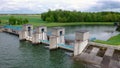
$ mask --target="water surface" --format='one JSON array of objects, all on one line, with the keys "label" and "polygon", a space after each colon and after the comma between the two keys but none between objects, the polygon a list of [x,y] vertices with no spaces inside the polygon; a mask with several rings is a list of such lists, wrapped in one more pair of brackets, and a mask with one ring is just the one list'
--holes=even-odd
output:
[{"label": "water surface", "polygon": [[59,49],[54,51],[49,51],[49,49],[45,49],[44,46],[46,45],[40,45],[42,44],[35,46],[31,44],[32,43],[25,41],[27,42],[20,42],[18,37],[16,36],[4,33],[0,33],[0,68],[87,68],[86,66],[79,62],[74,61],[73,58],[66,54],[66,51],[64,50]]}]

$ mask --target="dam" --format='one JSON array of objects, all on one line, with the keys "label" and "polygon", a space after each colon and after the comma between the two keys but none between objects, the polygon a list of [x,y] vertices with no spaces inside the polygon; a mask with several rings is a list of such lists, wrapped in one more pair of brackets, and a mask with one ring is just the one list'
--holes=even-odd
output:
[{"label": "dam", "polygon": [[[92,42],[89,39],[89,32],[85,30],[81,31],[76,31],[75,34],[75,40],[72,41],[73,43],[74,41],[74,45],[70,44],[68,44],[65,42],[70,40],[66,40],[64,36],[65,34],[65,29],[61,27],[54,27],[52,28],[52,32],[47,32],[47,27],[43,26],[40,26],[33,29],[33,26],[29,24],[25,24],[27,25],[23,25],[22,28],[17,27],[13,28],[12,29],[12,25],[11,27],[5,26],[1,29],[2,31],[17,35],[18,35],[20,40],[25,40],[29,41],[33,44],[38,44],[43,43],[41,44],[45,44],[49,45],[46,47],[51,50],[55,49],[60,48],[67,50],[69,50],[73,52],[74,57],[78,58],[84,61],[86,61],[93,64],[97,65],[101,65],[97,67],[107,68],[105,67],[109,68],[110,67],[112,68],[114,66],[118,67],[120,66],[119,61],[120,63],[119,57],[120,53],[119,55],[119,50],[120,48],[118,47],[112,47],[112,46],[110,47],[107,45],[100,44]],[[71,41],[70,42],[68,43],[71,43]],[[107,58],[109,59],[106,59]]]}]

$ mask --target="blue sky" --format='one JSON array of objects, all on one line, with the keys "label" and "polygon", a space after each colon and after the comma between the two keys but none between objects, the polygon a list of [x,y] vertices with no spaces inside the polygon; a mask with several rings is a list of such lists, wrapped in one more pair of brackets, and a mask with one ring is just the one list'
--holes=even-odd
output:
[{"label": "blue sky", "polygon": [[82,11],[89,12],[105,11],[111,11],[120,12],[120,0],[0,0],[0,12],[1,14],[8,13],[29,13],[27,14],[35,13],[40,13],[48,11],[48,9],[54,10],[58,9],[69,10],[73,11],[72,10]]}]

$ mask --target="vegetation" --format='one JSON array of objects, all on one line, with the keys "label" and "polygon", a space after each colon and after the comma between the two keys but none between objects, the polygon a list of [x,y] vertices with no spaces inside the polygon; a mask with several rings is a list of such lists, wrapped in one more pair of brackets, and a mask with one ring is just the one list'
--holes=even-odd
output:
[{"label": "vegetation", "polygon": [[106,44],[115,45],[120,45],[120,34],[112,37],[108,40],[107,41],[97,40],[95,42]]},{"label": "vegetation", "polygon": [[[5,14],[7,15],[0,15],[0,19],[2,20],[2,24],[1,25],[9,24],[9,18],[13,16],[15,18],[20,19],[23,18],[21,19],[26,19],[30,22],[27,23],[30,24],[28,23],[32,24],[30,23],[34,24],[39,23],[43,23],[45,21],[42,21],[41,16],[42,15],[35,15],[37,14],[31,15],[25,15],[19,14],[15,15],[11,14],[9,15]],[[18,23],[17,25],[19,25]]]},{"label": "vegetation", "polygon": [[82,12],[72,11],[58,10],[53,11],[49,10],[50,11],[41,14],[41,19],[42,17],[43,21],[52,22],[120,22],[120,13],[116,12]]},{"label": "vegetation", "polygon": [[18,25],[27,24],[28,23],[28,19],[26,17],[25,19],[21,18],[16,18],[13,16],[12,15],[9,19],[9,24],[12,25]]},{"label": "vegetation", "polygon": [[[0,15],[0,20],[1,18],[2,24],[0,25],[10,24],[8,22],[10,17],[13,16],[13,17],[18,19],[22,18],[23,19],[27,19],[29,21],[28,24],[33,24],[31,25],[37,26],[42,25],[50,27],[55,26],[71,26],[84,25],[113,25],[113,22],[65,22],[67,23],[61,22],[49,22],[49,23],[45,21],[44,22],[41,18],[41,15],[37,15],[35,14],[33,15]],[[16,25],[21,26],[19,24]]]},{"label": "vegetation", "polygon": [[68,22],[64,23],[60,23],[56,22],[46,23],[47,22],[41,23],[35,23],[31,22],[28,24],[31,24],[35,26],[37,26],[41,25],[49,27],[58,26],[73,26],[86,25],[113,25],[113,23],[111,22],[101,22],[103,23],[99,22],[74,22],[66,23]]}]

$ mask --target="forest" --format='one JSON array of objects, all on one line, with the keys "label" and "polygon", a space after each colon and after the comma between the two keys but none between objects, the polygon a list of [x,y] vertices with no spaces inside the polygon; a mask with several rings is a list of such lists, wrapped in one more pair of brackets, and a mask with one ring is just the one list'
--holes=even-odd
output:
[{"label": "forest", "polygon": [[53,11],[49,10],[48,12],[45,12],[41,14],[41,17],[43,21],[52,22],[120,22],[120,13],[118,12],[86,12],[74,11],[70,11],[58,9],[59,10],[55,10]]}]

